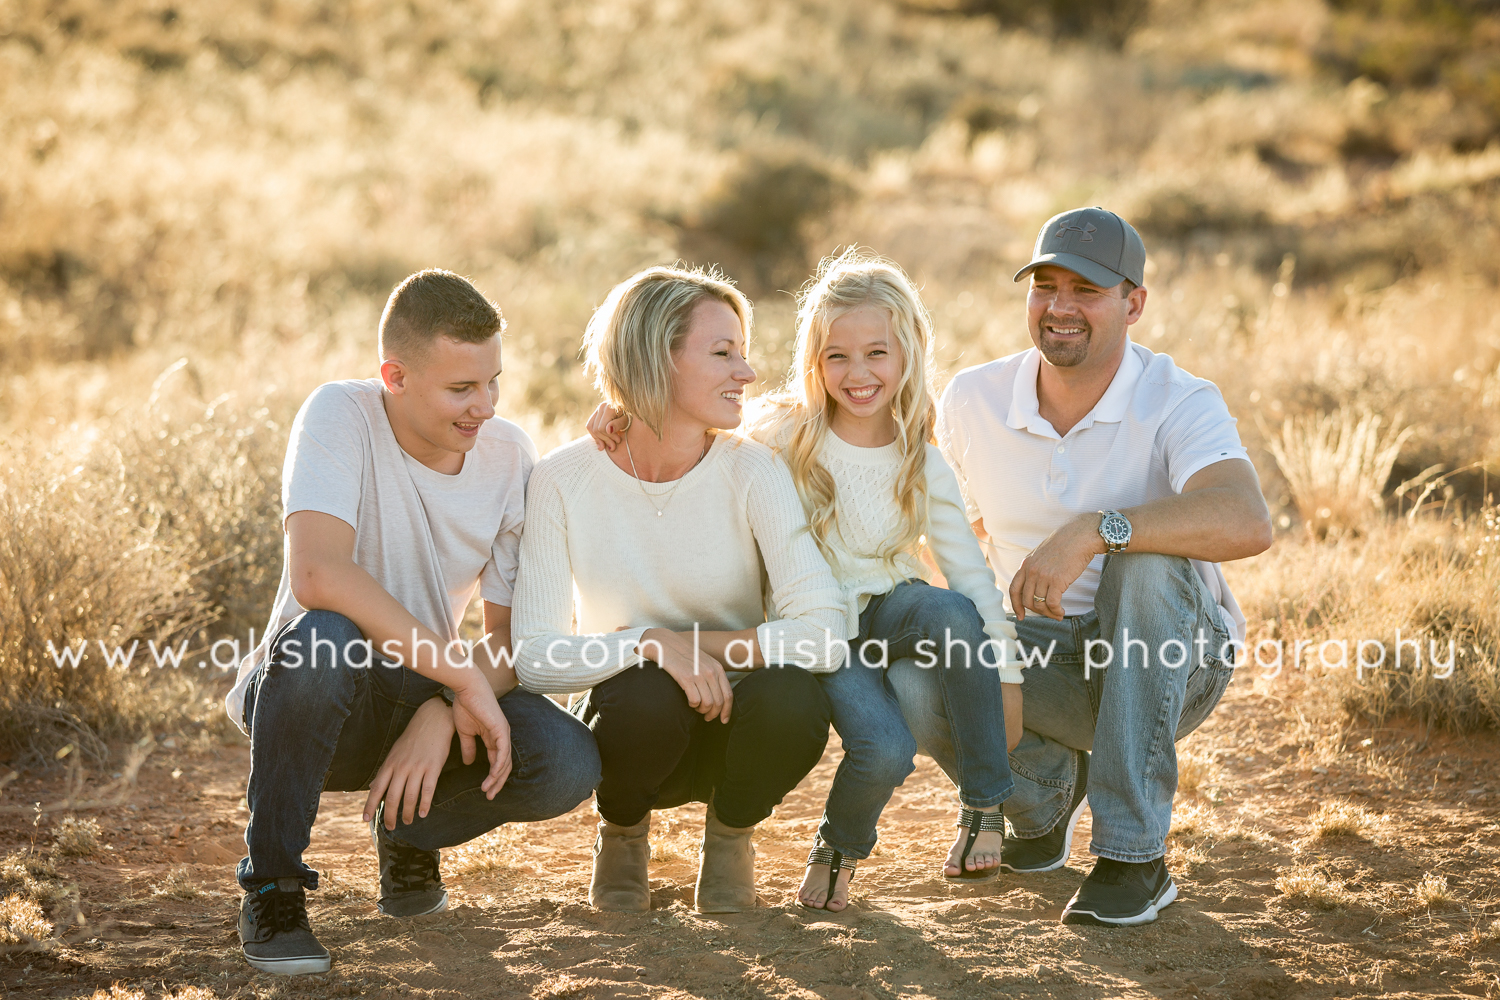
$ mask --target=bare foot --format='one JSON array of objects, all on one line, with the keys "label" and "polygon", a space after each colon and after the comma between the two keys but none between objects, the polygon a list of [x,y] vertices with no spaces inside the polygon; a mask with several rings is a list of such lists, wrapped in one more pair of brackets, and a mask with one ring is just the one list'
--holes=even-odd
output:
[{"label": "bare foot", "polygon": [[824,909],[830,912],[840,912],[848,906],[849,884],[852,873],[849,869],[841,869],[832,898],[828,898],[828,890],[830,866],[823,864],[808,864],[804,879],[798,893],[798,900],[802,905],[817,909]]},{"label": "bare foot", "polygon": [[[979,871],[996,868],[1000,864],[1003,835],[997,831],[980,831],[962,869],[958,865],[958,859],[961,855],[969,834],[969,829],[960,827],[955,841],[949,853],[944,870],[945,876],[956,877],[966,871]],[[999,806],[975,810],[981,813],[993,813],[999,811]]]}]

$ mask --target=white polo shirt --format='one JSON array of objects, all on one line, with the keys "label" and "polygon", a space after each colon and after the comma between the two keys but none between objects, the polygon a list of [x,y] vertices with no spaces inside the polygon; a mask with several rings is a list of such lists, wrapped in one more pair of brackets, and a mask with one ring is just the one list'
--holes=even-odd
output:
[{"label": "white polo shirt", "polygon": [[[939,444],[958,476],[970,522],[982,518],[991,542],[985,548],[1001,589],[1006,591],[1025,557],[1055,529],[1079,513],[1133,507],[1182,492],[1188,479],[1205,467],[1227,459],[1250,461],[1222,396],[1215,384],[1180,370],[1170,358],[1127,340],[1125,355],[1111,385],[1092,410],[1062,437],[1039,412],[1037,385],[1041,356],[1035,348],[959,372],[941,398],[937,429]],[[1217,563],[1192,562],[1219,604],[1229,633],[1243,642],[1246,622]],[[1092,611],[1104,557],[1100,554],[1066,592],[1061,605],[1068,616]]]}]

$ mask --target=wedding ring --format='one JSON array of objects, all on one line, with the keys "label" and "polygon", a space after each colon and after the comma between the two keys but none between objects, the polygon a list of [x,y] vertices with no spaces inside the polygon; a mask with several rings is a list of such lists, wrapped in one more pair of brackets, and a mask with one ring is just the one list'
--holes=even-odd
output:
[{"label": "wedding ring", "polygon": [[1045,604],[1046,600],[1045,596],[1039,595],[1033,595],[1033,602],[1040,604]]}]

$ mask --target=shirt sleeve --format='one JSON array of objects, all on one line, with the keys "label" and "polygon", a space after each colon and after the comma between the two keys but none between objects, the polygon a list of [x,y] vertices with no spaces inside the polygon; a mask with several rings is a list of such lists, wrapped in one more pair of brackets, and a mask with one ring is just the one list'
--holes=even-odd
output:
[{"label": "shirt sleeve", "polygon": [[1218,388],[1206,382],[1192,390],[1168,415],[1157,432],[1157,444],[1174,493],[1180,494],[1191,477],[1204,468],[1222,461],[1233,459],[1249,460],[1249,456],[1238,435],[1235,422]]},{"label": "shirt sleeve", "polygon": [[325,384],[312,393],[294,419],[283,470],[283,519],[299,511],[315,511],[336,517],[356,528],[367,455],[370,451],[367,420],[355,400],[338,384]]},{"label": "shirt sleeve", "polygon": [[[957,479],[937,449],[929,447],[926,468],[929,503],[927,537],[929,546],[950,588],[971,600],[983,619],[985,634],[999,646],[999,676],[1002,683],[1021,683],[1023,679],[1014,644],[1017,638],[1014,624],[1006,616],[1003,593],[997,586],[993,572],[987,563],[968,521]],[[991,652],[981,658],[995,662],[995,654]]]},{"label": "shirt sleeve", "polygon": [[778,457],[767,454],[756,466],[746,494],[748,519],[766,569],[774,617],[757,627],[757,636],[764,660],[769,664],[799,665],[813,672],[832,672],[842,667],[845,656],[845,612],[839,586],[806,526],[807,522],[787,465]]},{"label": "shirt sleeve", "polygon": [[634,649],[647,629],[642,627],[591,635],[574,635],[574,583],[567,540],[566,511],[560,486],[543,464],[530,479],[527,490],[525,531],[521,535],[512,619],[515,665],[520,686],[537,693],[569,693],[586,690],[641,661],[638,651],[621,655],[620,650]]},{"label": "shirt sleeve", "polygon": [[526,485],[537,459],[535,447],[527,436],[518,449],[516,474],[519,478],[519,483],[507,484],[507,488],[522,498],[519,504],[507,496],[507,507],[492,547],[491,556],[481,574],[480,590],[483,601],[502,606],[511,606],[519,560],[519,552],[525,517],[524,501]]},{"label": "shirt sleeve", "polygon": [[958,397],[961,391],[955,379],[944,391],[938,405],[935,435],[941,455],[954,477],[960,493],[964,515],[968,524],[980,520],[982,516],[969,490],[963,468],[962,460],[967,451],[967,436],[961,423],[954,416],[959,406]]}]

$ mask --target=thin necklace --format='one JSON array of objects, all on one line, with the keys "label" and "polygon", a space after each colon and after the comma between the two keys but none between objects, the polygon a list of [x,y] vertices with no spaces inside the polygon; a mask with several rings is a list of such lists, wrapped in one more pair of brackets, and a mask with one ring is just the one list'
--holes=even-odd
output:
[{"label": "thin necklace", "polygon": [[657,507],[651,494],[644,489],[644,483],[639,476],[634,463],[627,436],[625,440],[627,451],[627,456],[630,462],[633,476],[636,480],[643,494],[656,512],[657,517],[662,517],[666,508],[669,504],[682,480],[690,472],[700,463],[706,455],[708,444],[706,439],[699,458],[684,474],[675,481],[673,487],[666,495],[666,499],[662,507]]}]

